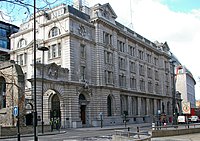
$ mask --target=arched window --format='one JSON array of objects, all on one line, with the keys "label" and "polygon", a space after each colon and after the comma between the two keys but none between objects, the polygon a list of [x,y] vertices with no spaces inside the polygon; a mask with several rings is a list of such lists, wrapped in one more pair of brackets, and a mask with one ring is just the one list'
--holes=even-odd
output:
[{"label": "arched window", "polygon": [[6,108],[6,82],[4,77],[0,77],[0,109],[5,108]]},{"label": "arched window", "polygon": [[85,96],[82,94],[79,95],[79,100],[86,100]]},{"label": "arched window", "polygon": [[50,30],[49,34],[49,38],[54,37],[60,34],[60,29],[56,27],[54,27]]},{"label": "arched window", "polygon": [[110,95],[107,97],[107,114],[108,116],[112,116],[112,99]]},{"label": "arched window", "polygon": [[21,48],[26,46],[27,44],[26,40],[23,38],[19,40],[18,44],[18,48]]}]

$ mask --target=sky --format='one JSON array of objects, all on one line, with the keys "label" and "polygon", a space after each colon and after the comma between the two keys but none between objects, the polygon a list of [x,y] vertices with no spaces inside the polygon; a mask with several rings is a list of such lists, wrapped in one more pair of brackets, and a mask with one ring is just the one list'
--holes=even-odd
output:
[{"label": "sky", "polygon": [[113,0],[87,0],[90,6],[98,3],[102,4],[109,3],[117,15],[118,16],[117,21],[132,29],[144,37],[152,41],[152,42],[157,41],[164,43],[166,41],[170,48],[170,50],[186,68],[190,70],[196,82],[195,90],[196,100],[200,99],[200,82],[198,78],[200,75],[200,65],[198,62],[200,59],[200,51],[199,47],[200,35],[200,0],[125,0],[121,1]]},{"label": "sky", "polygon": [[[186,66],[193,75],[196,82],[195,91],[196,95],[196,99],[200,99],[200,81],[198,78],[200,75],[200,66],[198,63],[200,57],[199,52],[200,49],[198,48],[199,44],[200,32],[200,0],[125,0],[121,1],[115,0],[82,0],[86,2],[88,6],[92,6],[98,3],[102,4],[109,3],[115,12],[117,16],[118,16],[116,20],[121,23],[130,28],[144,37],[152,41],[152,42],[157,41],[164,43],[165,41],[169,46],[171,52],[177,57],[181,64]],[[63,2],[67,2],[71,4],[72,0],[58,0],[57,4]],[[26,12],[23,12],[19,10],[17,15],[25,16]],[[3,8],[8,9],[10,5],[0,8],[0,15]],[[37,4],[42,5],[43,0],[37,0]],[[22,22],[18,20],[15,20],[16,25]],[[47,0],[50,1],[57,1],[55,0]],[[16,16],[15,18],[20,18]]]}]

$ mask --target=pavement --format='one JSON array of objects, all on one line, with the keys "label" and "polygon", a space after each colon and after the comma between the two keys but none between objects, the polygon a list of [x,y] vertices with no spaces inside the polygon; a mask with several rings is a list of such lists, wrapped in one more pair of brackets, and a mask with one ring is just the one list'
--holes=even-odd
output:
[{"label": "pavement", "polygon": [[[137,127],[142,131],[144,130],[142,129],[150,131],[148,130],[151,128],[151,124],[147,123],[142,123],[144,124],[129,124],[125,126],[125,125],[107,126],[101,127],[93,127],[77,128],[61,129],[60,131],[56,130],[55,130],[52,132],[46,132],[42,134],[43,133],[38,133],[38,136],[45,136],[57,134],[62,134],[66,133],[67,130],[79,130],[88,131],[97,130],[95,131],[102,130],[122,130],[130,128],[130,130],[136,131]],[[200,133],[196,133],[194,134],[190,134],[175,136],[161,137],[153,138],[150,140],[155,141],[200,141]],[[15,138],[16,138],[16,136],[12,136],[6,137],[0,137],[0,139]],[[34,135],[32,134],[24,134],[26,135],[21,135],[21,137],[29,137]],[[151,133],[151,132],[152,131],[148,132]]]}]

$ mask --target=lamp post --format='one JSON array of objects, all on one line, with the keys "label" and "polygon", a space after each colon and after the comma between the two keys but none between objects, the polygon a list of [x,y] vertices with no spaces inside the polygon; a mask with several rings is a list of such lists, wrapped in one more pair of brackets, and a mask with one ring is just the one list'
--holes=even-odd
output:
[{"label": "lamp post", "polygon": [[172,101],[173,111],[173,124],[177,125],[175,124],[177,124],[176,109],[176,96],[175,81],[175,64],[173,64],[177,61],[172,61],[174,60],[170,61],[170,62],[172,66],[173,71],[172,72],[172,76],[173,74],[172,78],[173,92],[172,93],[173,97]]},{"label": "lamp post", "polygon": [[41,100],[41,115],[42,129],[42,134],[44,133],[44,129],[43,114],[43,93],[44,89],[43,91],[44,79],[43,81],[44,77],[44,52],[49,50],[49,48],[44,46],[40,46],[42,47],[38,47],[38,50],[42,51],[42,85]]},{"label": "lamp post", "polygon": [[33,24],[34,22],[33,26],[34,25],[33,29],[34,33],[33,31],[34,36],[33,43],[34,43],[33,48],[34,46],[34,85],[33,83],[34,89],[33,88],[34,95],[33,93],[34,97],[34,141],[38,141],[38,137],[37,124],[37,105],[36,101],[37,103],[36,97],[37,99],[36,92],[36,0],[34,0],[34,13]]}]

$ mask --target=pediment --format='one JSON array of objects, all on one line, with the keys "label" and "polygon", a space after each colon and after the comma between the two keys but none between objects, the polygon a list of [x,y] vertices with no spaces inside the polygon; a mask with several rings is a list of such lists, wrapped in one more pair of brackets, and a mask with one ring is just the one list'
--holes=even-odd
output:
[{"label": "pediment", "polygon": [[116,13],[114,11],[110,5],[111,4],[107,3],[102,5],[100,4],[95,5],[95,6],[94,10],[97,11],[99,11],[99,15],[102,15],[100,16],[109,20],[115,20],[117,17]]}]

